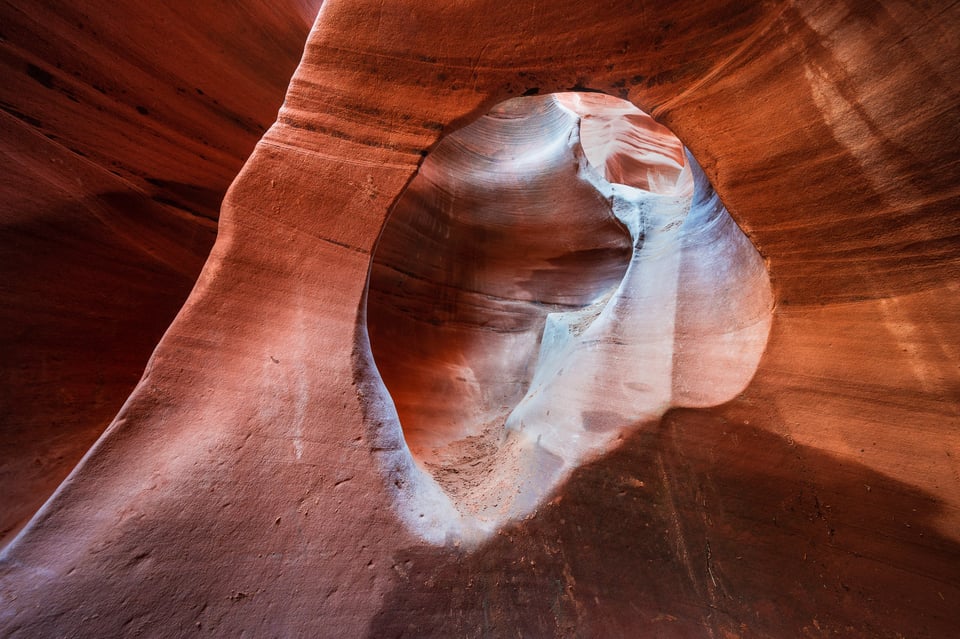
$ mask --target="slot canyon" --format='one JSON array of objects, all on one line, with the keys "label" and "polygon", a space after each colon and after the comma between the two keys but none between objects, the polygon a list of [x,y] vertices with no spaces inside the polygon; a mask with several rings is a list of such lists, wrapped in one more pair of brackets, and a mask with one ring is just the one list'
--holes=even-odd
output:
[{"label": "slot canyon", "polygon": [[719,0],[554,2],[302,0],[127,3],[6,0],[0,5],[2,208],[0,219],[0,637],[306,637],[953,638],[960,634],[960,3],[892,0]]}]

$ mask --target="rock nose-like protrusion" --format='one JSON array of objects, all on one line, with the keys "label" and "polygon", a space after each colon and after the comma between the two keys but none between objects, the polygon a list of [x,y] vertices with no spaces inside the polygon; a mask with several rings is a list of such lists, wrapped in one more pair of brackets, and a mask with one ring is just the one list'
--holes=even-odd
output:
[{"label": "rock nose-like protrusion", "polygon": [[448,138],[429,156],[388,219],[374,259],[369,289],[368,326],[376,364],[394,401],[407,445],[419,466],[408,465],[410,473],[425,474],[409,484],[427,495],[435,516],[415,522],[429,537],[446,538],[451,532],[468,538],[535,509],[576,467],[611,450],[627,431],[656,421],[672,406],[710,406],[729,400],[745,387],[756,368],[769,331],[772,301],[768,277],[761,256],[734,223],[694,161],[669,131],[628,103],[602,95],[562,94],[540,98],[511,100]]}]

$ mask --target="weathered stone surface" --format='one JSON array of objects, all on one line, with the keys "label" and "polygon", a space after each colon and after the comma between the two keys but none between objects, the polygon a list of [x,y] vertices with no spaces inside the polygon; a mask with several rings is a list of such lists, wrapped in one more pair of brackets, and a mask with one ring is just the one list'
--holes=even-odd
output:
[{"label": "weathered stone surface", "polygon": [[580,466],[610,451],[635,430],[658,420],[673,406],[715,406],[735,397],[752,378],[769,334],[772,297],[762,258],[730,217],[695,162],[687,160],[682,144],[667,130],[625,101],[600,94],[567,94],[509,100],[465,128],[450,135],[428,156],[390,214],[374,255],[366,312],[373,357],[392,399],[410,452],[421,464],[399,481],[425,488],[410,493],[406,507],[409,525],[428,540],[459,539],[472,545],[487,539],[508,521],[528,516]]},{"label": "weathered stone surface", "polygon": [[0,184],[0,354],[0,543],[5,543],[41,505],[111,421],[135,385],[153,348],[188,294],[214,240],[220,200],[248,154],[276,114],[319,2],[116,3],[97,0],[90,2],[7,2],[0,9],[0,153],[2,172]]},{"label": "weathered stone surface", "polygon": [[[140,384],[103,438],[22,535],[2,555],[0,627],[12,636],[179,634],[195,628],[224,635],[391,636],[537,636],[950,637],[960,623],[960,427],[957,145],[960,8],[888,2],[455,3],[329,1],[324,4],[280,114],[236,179],[223,205],[218,240],[191,297],[160,343]],[[539,508],[475,547],[425,540],[402,522],[422,485],[407,481],[413,464],[372,361],[361,319],[373,250],[390,207],[413,177],[424,152],[507,97],[589,87],[628,99],[670,127],[697,158],[729,212],[767,261],[775,304],[768,343],[751,383],[733,399],[714,408],[679,408],[630,432],[618,448],[575,470]]]}]

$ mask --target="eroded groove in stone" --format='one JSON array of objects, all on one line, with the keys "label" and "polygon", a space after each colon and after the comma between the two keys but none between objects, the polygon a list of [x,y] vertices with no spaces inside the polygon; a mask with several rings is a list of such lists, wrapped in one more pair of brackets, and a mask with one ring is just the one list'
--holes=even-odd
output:
[{"label": "eroded groove in stone", "polygon": [[434,518],[429,526],[447,526],[469,539],[534,509],[574,468],[611,450],[627,431],[657,420],[671,406],[714,406],[736,395],[751,378],[766,342],[772,303],[768,278],[759,254],[733,222],[683,145],[666,129],[628,103],[603,95],[562,94],[511,100],[445,140],[426,161],[388,220],[374,259],[368,299],[368,326],[375,360],[395,404],[407,444],[420,467],[440,489],[440,500],[449,499],[454,521]]}]

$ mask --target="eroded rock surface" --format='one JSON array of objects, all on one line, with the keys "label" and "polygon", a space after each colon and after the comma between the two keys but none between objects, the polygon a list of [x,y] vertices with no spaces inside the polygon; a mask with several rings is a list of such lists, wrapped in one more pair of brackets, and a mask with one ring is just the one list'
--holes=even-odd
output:
[{"label": "eroded rock surface", "polygon": [[[233,183],[222,207],[217,241],[190,298],[159,344],[142,380],[104,436],[0,559],[0,633],[16,637],[217,634],[223,636],[529,636],[798,637],[951,637],[960,625],[960,428],[957,163],[960,6],[863,1],[513,3],[327,0],[319,15],[279,115]],[[536,511],[505,525],[477,546],[426,540],[403,521],[430,512],[413,508],[424,489],[378,377],[361,322],[373,251],[390,209],[444,135],[461,129],[507,98],[585,88],[625,98],[671,128],[696,157],[726,208],[766,261],[775,306],[768,341],[750,384],[721,406],[671,409],[662,420],[632,430],[615,450],[577,468]],[[218,34],[212,15],[202,29]]]},{"label": "eroded rock surface", "polygon": [[397,410],[407,446],[430,476],[407,479],[416,486],[435,480],[440,490],[411,496],[419,513],[408,522],[427,539],[463,538],[475,544],[505,522],[532,513],[577,467],[610,451],[632,431],[658,420],[672,406],[711,406],[731,399],[746,386],[766,345],[773,299],[760,255],[733,222],[696,164],[687,160],[680,140],[633,106],[616,98],[586,94],[560,94],[551,97],[514,99],[445,139],[424,163],[390,215],[374,256],[367,310],[373,356]]},{"label": "eroded rock surface", "polygon": [[0,544],[7,542],[48,497],[108,425],[141,376],[148,357],[190,291],[215,238],[220,200],[254,145],[275,117],[320,1],[203,3],[29,2],[5,2],[0,9],[0,203],[0,418]]}]

